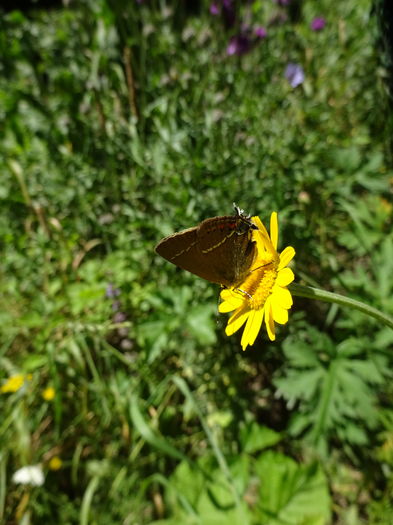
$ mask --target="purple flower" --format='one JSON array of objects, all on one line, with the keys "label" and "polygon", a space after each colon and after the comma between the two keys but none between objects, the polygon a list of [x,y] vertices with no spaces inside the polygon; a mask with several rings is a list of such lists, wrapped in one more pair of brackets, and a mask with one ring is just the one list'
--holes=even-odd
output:
[{"label": "purple flower", "polygon": [[209,10],[212,15],[215,16],[219,15],[220,11],[219,5],[217,3],[213,2],[210,6]]},{"label": "purple flower", "polygon": [[226,51],[228,55],[235,55],[235,54],[239,56],[244,54],[248,52],[251,48],[251,42],[248,36],[241,33],[231,38]]},{"label": "purple flower", "polygon": [[275,0],[275,2],[279,5],[284,6],[289,5],[289,4],[291,0]]},{"label": "purple flower", "polygon": [[322,17],[315,17],[312,21],[310,25],[311,29],[314,31],[320,31],[324,28],[326,24],[326,20]]},{"label": "purple flower", "polygon": [[256,27],[254,31],[257,38],[262,39],[266,38],[267,34],[267,31],[265,27],[259,26],[260,27]]},{"label": "purple flower", "polygon": [[109,283],[107,286],[105,296],[108,298],[114,298],[119,296],[120,294],[120,290],[114,287],[112,283]]},{"label": "purple flower", "polygon": [[116,323],[122,323],[126,321],[127,317],[125,313],[121,312],[117,312],[113,317],[113,322]]},{"label": "purple flower", "polygon": [[290,83],[293,88],[294,88],[303,83],[305,78],[304,72],[302,67],[298,64],[293,63],[289,63],[286,67],[285,72],[285,77]]}]

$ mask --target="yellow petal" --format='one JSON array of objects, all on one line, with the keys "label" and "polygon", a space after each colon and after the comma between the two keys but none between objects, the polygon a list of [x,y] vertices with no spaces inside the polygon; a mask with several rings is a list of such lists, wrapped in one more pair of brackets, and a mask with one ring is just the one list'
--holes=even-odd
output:
[{"label": "yellow petal", "polygon": [[48,464],[49,469],[52,470],[56,471],[60,469],[61,468],[63,463],[61,459],[57,456],[55,456],[51,458]]},{"label": "yellow petal", "polygon": [[258,216],[255,216],[251,218],[252,222],[257,226],[259,231],[263,233],[265,237],[268,237],[268,234],[266,229],[261,220]]},{"label": "yellow petal", "polygon": [[280,262],[278,268],[280,270],[286,267],[295,255],[295,251],[293,247],[289,246],[288,246],[281,252],[280,257]]},{"label": "yellow petal", "polygon": [[288,321],[288,310],[273,302],[272,303],[272,309],[273,317],[274,321],[280,324],[286,324]]},{"label": "yellow petal", "polygon": [[251,219],[258,228],[258,230],[253,230],[253,239],[257,244],[258,257],[263,256],[264,252],[271,253],[274,249],[267,231],[265,227],[259,217],[256,216]]},{"label": "yellow petal", "polygon": [[225,332],[227,336],[231,335],[241,328],[241,327],[246,321],[250,312],[250,311],[247,307],[243,307],[234,313],[230,318],[227,325]]},{"label": "yellow petal", "polygon": [[25,376],[22,374],[16,374],[7,379],[7,380],[1,387],[1,392],[6,393],[13,393],[18,391],[24,384],[25,380]]},{"label": "yellow petal", "polygon": [[227,301],[220,303],[218,307],[218,311],[221,313],[227,313],[237,309],[240,305],[232,304],[231,302]]},{"label": "yellow petal", "polygon": [[[244,300],[243,298],[238,295],[232,294],[229,298],[225,299],[222,303],[220,303],[218,307],[218,311],[221,313],[225,313],[230,312],[237,309],[238,308],[243,304]],[[223,293],[221,293],[221,298],[223,298]]]},{"label": "yellow petal", "polygon": [[47,387],[42,391],[42,395],[43,399],[47,401],[52,401],[55,397],[55,393],[56,395],[55,389],[52,387]]},{"label": "yellow petal", "polygon": [[278,219],[277,212],[272,212],[270,219],[270,236],[272,244],[274,249],[277,250],[278,240]]},{"label": "yellow petal", "polygon": [[264,309],[265,315],[265,323],[269,339],[272,341],[276,340],[275,339],[275,329],[274,322],[271,309],[271,302],[270,298],[271,296],[270,295],[266,301]]},{"label": "yellow petal", "polygon": [[255,313],[255,310],[251,310],[249,315],[247,321],[245,328],[243,332],[241,340],[241,344],[243,351],[244,351],[249,343],[248,342],[248,333],[251,326],[252,325]]},{"label": "yellow petal", "polygon": [[224,301],[229,300],[233,295],[233,293],[231,289],[226,288],[222,290],[220,294],[220,298]]},{"label": "yellow petal", "polygon": [[279,286],[283,287],[287,286],[293,281],[295,277],[293,271],[289,268],[284,268],[280,270],[279,271],[276,280],[276,284]]},{"label": "yellow petal", "polygon": [[261,232],[257,231],[253,231],[253,239],[256,243],[257,253],[257,259],[261,259],[260,258],[264,259],[265,258],[267,254],[271,253],[272,250],[270,244],[270,240],[269,238],[264,236]]},{"label": "yellow petal", "polygon": [[272,300],[275,306],[275,304],[277,304],[282,308],[288,309],[292,307],[293,302],[291,294],[288,289],[284,288],[281,287],[276,285],[273,290],[272,295]]},{"label": "yellow petal", "polygon": [[241,340],[241,344],[244,351],[248,345],[252,346],[253,345],[258,334],[260,330],[263,318],[263,309],[251,311],[245,328]]}]

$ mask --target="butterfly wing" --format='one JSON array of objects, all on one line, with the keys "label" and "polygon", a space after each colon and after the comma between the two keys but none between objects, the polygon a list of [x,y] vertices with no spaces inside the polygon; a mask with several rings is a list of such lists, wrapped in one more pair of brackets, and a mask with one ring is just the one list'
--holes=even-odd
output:
[{"label": "butterfly wing", "polygon": [[164,258],[179,267],[211,282],[217,283],[227,287],[231,287],[243,281],[255,258],[255,244],[252,240],[251,230],[256,228],[254,224],[240,216],[228,216],[216,217],[204,220],[199,226],[187,229],[169,236],[161,240],[156,247],[156,252]]}]

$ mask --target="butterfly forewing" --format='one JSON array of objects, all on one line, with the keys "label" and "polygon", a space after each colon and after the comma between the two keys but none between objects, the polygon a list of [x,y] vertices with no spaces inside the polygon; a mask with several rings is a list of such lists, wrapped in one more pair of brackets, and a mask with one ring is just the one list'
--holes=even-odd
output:
[{"label": "butterfly forewing", "polygon": [[252,240],[252,230],[257,228],[248,218],[239,213],[234,216],[228,216],[216,217],[204,220],[199,226],[182,231],[165,238],[159,242],[156,248],[157,253],[177,266],[209,281],[230,287],[240,283],[247,275],[255,257],[255,244]]}]

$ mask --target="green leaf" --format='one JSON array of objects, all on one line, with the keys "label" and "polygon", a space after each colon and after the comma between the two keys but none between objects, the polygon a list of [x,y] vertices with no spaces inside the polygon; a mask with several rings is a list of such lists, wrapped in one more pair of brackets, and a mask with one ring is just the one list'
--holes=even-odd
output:
[{"label": "green leaf", "polygon": [[136,397],[132,396],[130,407],[130,413],[131,419],[137,430],[144,439],[153,447],[176,459],[189,461],[183,453],[173,446],[161,436],[157,435],[146,422],[141,413],[138,406],[138,402]]},{"label": "green leaf", "polygon": [[282,438],[281,434],[269,428],[262,425],[258,425],[256,422],[252,422],[242,427],[240,437],[244,452],[253,453],[272,446],[280,442]]},{"label": "green leaf", "polygon": [[[176,516],[177,523],[197,523],[215,525],[222,523],[230,523],[236,525],[251,524],[250,513],[245,502],[237,502],[231,489],[223,473],[217,469],[213,456],[207,455],[198,460],[199,469],[195,469],[191,464],[183,462],[177,467],[167,486],[166,497],[172,513]],[[244,456],[235,459],[231,465],[231,474],[244,491],[249,476],[249,459]],[[203,471],[209,475],[204,475]]]},{"label": "green leaf", "polygon": [[378,421],[375,407],[377,402],[374,386],[382,384],[390,373],[379,356],[374,355],[369,360],[365,355],[366,339],[350,338],[335,347],[325,334],[322,338],[316,338],[314,348],[316,364],[309,360],[300,360],[292,357],[296,351],[303,351],[304,346],[303,342],[289,338],[284,342],[284,350],[291,360],[285,376],[275,379],[279,392],[287,401],[289,405],[300,404],[297,413],[293,415],[289,429],[292,435],[298,436],[303,432],[319,449],[325,455],[330,437],[339,433],[339,438],[351,443],[363,443],[365,433],[361,426],[374,428]]},{"label": "green leaf", "polygon": [[207,306],[203,305],[201,306],[195,307],[190,310],[187,317],[187,324],[190,329],[191,334],[203,345],[213,345],[216,341],[215,326],[212,319],[212,305]]},{"label": "green leaf", "polygon": [[255,469],[260,481],[260,487],[259,491],[260,499],[257,506],[261,523],[272,525],[297,525],[305,523],[327,523],[330,519],[330,499],[327,481],[321,468],[315,463],[308,465],[299,465],[293,460],[281,454],[269,451],[262,454],[256,463]]}]

